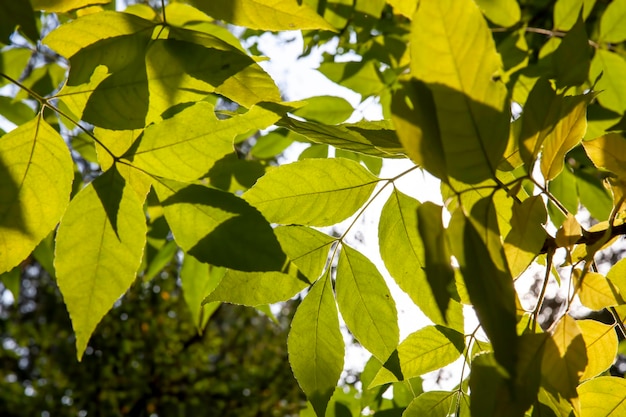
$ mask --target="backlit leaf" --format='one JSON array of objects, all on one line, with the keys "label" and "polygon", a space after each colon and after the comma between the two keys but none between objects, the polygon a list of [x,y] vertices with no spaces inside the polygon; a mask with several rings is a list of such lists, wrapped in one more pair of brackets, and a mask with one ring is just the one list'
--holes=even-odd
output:
[{"label": "backlit leaf", "polygon": [[[465,218],[461,210],[456,210],[453,214],[448,228],[449,238],[453,255],[457,258],[468,293],[481,324],[494,347],[495,356],[499,363],[513,376],[515,372],[517,338],[516,321],[515,293],[511,276],[506,267],[502,248],[494,241],[488,242],[470,220]],[[494,222],[486,220],[483,225],[488,225]]]},{"label": "backlit leaf", "polygon": [[543,151],[541,159],[541,170],[546,180],[550,180],[556,177],[560,173],[563,168],[565,154],[582,140],[586,130],[586,108],[588,103],[592,96],[586,95],[584,96],[564,97],[559,120],[551,134],[545,140],[543,146]]},{"label": "backlit leaf", "polygon": [[598,95],[597,100],[603,107],[621,114],[626,111],[626,60],[621,56],[613,52],[602,49],[597,49],[592,60],[589,78],[596,79],[602,72],[602,76],[598,81],[595,87],[596,91],[603,91]]},{"label": "backlit leaf", "polygon": [[351,104],[341,97],[329,96],[316,96],[305,99],[306,105],[294,111],[293,114],[301,117],[305,119],[327,124],[337,124],[343,122],[351,116],[354,110]]},{"label": "backlit leaf", "polygon": [[137,270],[140,264],[146,239],[146,221],[142,204],[134,190],[125,186],[125,182],[116,169],[112,168],[97,178],[80,192],[72,201],[65,212],[57,233],[55,265],[58,284],[68,310],[76,336],[77,355],[80,361],[91,335],[102,318],[130,286],[136,277]]},{"label": "backlit leaf", "polygon": [[554,6],[554,29],[564,31],[569,31],[575,24],[582,10],[582,16],[584,21],[590,13],[596,0],[557,0]]},{"label": "backlit leaf", "polygon": [[339,324],[337,308],[334,300],[330,274],[315,284],[299,306],[292,321],[288,341],[289,360],[294,374],[300,386],[304,391],[319,417],[324,416],[327,404],[332,394],[343,369],[344,347],[343,338],[339,329]]},{"label": "backlit leaf", "polygon": [[513,216],[511,220],[511,231],[508,233],[504,242],[504,249],[507,260],[512,276],[516,277],[525,270],[535,257],[542,247],[547,235],[545,230],[542,225],[546,223],[547,217],[545,206],[543,200],[538,195],[525,200],[520,204],[513,204]]},{"label": "backlit leaf", "polygon": [[626,1],[622,0],[614,0],[608,5],[601,18],[600,23],[599,38],[602,42],[613,43],[619,43],[626,40],[626,29],[623,24],[623,22],[626,17]]},{"label": "backlit leaf", "polygon": [[0,138],[0,273],[8,271],[23,261],[52,230],[59,221],[68,204],[74,174],[70,154],[61,136],[47,123],[37,118],[22,125]]},{"label": "backlit leaf", "polygon": [[626,178],[626,138],[618,133],[609,133],[593,140],[583,142],[583,146],[586,152],[589,157],[597,167],[609,170],[621,177]]},{"label": "backlit leaf", "polygon": [[521,11],[518,3],[514,0],[496,1],[496,2],[489,0],[477,0],[476,2],[482,11],[488,19],[497,25],[505,27],[509,27],[512,26],[520,20],[521,16]]},{"label": "backlit leaf", "polygon": [[401,289],[408,294],[421,311],[436,324],[446,325],[461,331],[463,330],[463,318],[460,304],[452,299],[450,303],[447,316],[442,316],[434,295],[426,277],[425,268],[426,264],[424,244],[419,234],[417,212],[420,202],[402,193],[395,188],[382,210],[378,233],[381,256],[389,272]]},{"label": "backlit leaf", "polygon": [[580,380],[585,380],[596,376],[607,370],[613,363],[617,354],[618,346],[618,340],[616,331],[614,325],[609,325],[593,320],[578,320],[577,323],[581,332],[587,352],[588,363]]},{"label": "backlit leaf", "polygon": [[334,159],[307,159],[275,168],[259,179],[255,185],[243,195],[244,199],[259,210],[272,223],[309,225],[314,226],[328,226],[339,222],[349,217],[365,203],[379,180],[356,162],[345,159],[338,158]]},{"label": "backlit leaf", "polygon": [[577,283],[580,287],[578,295],[582,304],[587,307],[593,310],[601,310],[608,307],[618,305],[624,303],[621,294],[615,292],[605,277],[599,273],[590,271],[585,274],[581,283],[581,269],[574,269],[573,273]]},{"label": "backlit leaf", "polygon": [[625,415],[626,395],[626,380],[622,378],[610,376],[602,376],[590,380],[580,385],[578,389],[580,397],[581,413],[581,417],[594,417],[598,416],[611,417],[622,417]]},{"label": "backlit leaf", "polygon": [[411,59],[411,74],[428,85],[433,94],[448,174],[453,177],[468,183],[476,183],[488,178],[493,177],[507,144],[510,114],[506,87],[499,77],[502,67],[502,62],[496,50],[492,35],[477,5],[472,0],[448,0],[435,2],[421,2],[412,22]]},{"label": "backlit leaf", "polygon": [[219,283],[226,272],[223,268],[217,267],[200,262],[192,256],[184,256],[180,272],[180,276],[182,283],[183,295],[191,314],[192,319],[200,334],[201,333],[210,317],[221,304],[217,302],[203,305],[202,300],[216,288]]},{"label": "backlit leaf", "polygon": [[552,332],[545,349],[542,364],[542,372],[543,378],[551,387],[555,389],[577,409],[578,395],[576,388],[588,363],[587,350],[581,333],[575,319],[566,314],[561,319]]},{"label": "backlit leaf", "polygon": [[327,262],[331,245],[335,240],[329,236],[314,229],[300,226],[281,226],[273,229],[283,249],[289,258],[308,279],[312,283],[319,277]]},{"label": "backlit leaf", "polygon": [[66,12],[82,8],[87,6],[99,4],[106,4],[111,2],[111,0],[30,0],[35,10],[44,10],[48,12]]},{"label": "backlit leaf", "polygon": [[[153,184],[165,212],[165,216],[176,241],[183,250],[203,262],[243,271],[282,271],[286,263],[286,258],[270,226],[260,213],[243,200],[229,193],[197,184],[185,184],[172,181],[164,181]],[[239,238],[232,239],[233,235]]]},{"label": "backlit leaf", "polygon": [[191,4],[214,18],[224,20],[233,24],[254,29],[259,29],[272,31],[291,30],[317,29],[335,31],[333,27],[305,3],[290,0],[278,2],[274,0],[190,0]]},{"label": "backlit leaf", "polygon": [[362,345],[381,361],[385,361],[398,345],[399,337],[399,329],[397,323],[397,313],[394,302],[382,276],[374,264],[359,252],[343,244],[337,268],[336,286],[337,300],[341,314],[351,332]]},{"label": "backlit leaf", "polygon": [[553,66],[556,76],[556,84],[558,88],[580,85],[587,81],[589,73],[591,56],[591,49],[583,20],[578,18],[577,22],[565,36],[557,49],[552,56]]},{"label": "backlit leaf", "polygon": [[428,391],[420,395],[411,402],[403,413],[401,417],[420,417],[424,416],[439,417],[446,417],[455,411],[458,395],[456,392],[438,391]]},{"label": "backlit leaf", "polygon": [[203,304],[218,301],[244,305],[254,307],[288,300],[310,285],[306,278],[300,275],[295,268],[286,273],[277,271],[259,272],[246,272],[234,270],[227,270],[225,274],[213,292],[204,299]]}]

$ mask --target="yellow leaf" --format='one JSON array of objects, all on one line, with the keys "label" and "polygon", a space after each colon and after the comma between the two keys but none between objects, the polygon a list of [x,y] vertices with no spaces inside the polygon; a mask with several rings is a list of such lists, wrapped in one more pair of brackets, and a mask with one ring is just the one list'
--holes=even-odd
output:
[{"label": "yellow leaf", "polygon": [[583,142],[583,146],[588,156],[597,167],[609,170],[626,180],[626,139],[620,133],[609,133],[593,140]]},{"label": "yellow leaf", "polygon": [[556,237],[556,242],[559,247],[563,247],[570,248],[575,244],[582,235],[582,229],[580,225],[576,219],[572,214],[568,214],[568,216],[562,225],[557,232]]},{"label": "yellow leaf", "polygon": [[27,257],[35,248],[53,229],[59,221],[68,204],[73,177],[72,160],[68,149],[59,133],[44,121],[38,118],[26,123],[2,137],[0,141],[0,273],[9,271]]},{"label": "yellow leaf", "polygon": [[600,310],[607,307],[619,305],[623,303],[623,299],[618,290],[612,289],[610,284],[602,274],[595,272],[587,272],[581,282],[580,277],[582,273],[580,269],[574,269],[573,273],[575,280],[579,283],[580,287],[578,295],[582,304],[587,307],[593,310]]},{"label": "yellow leaf", "polygon": [[618,377],[603,376],[589,380],[579,387],[581,410],[580,417],[622,417],[626,416],[626,380]]},{"label": "yellow leaf", "polygon": [[30,0],[34,10],[41,10],[53,13],[61,13],[79,9],[88,6],[99,4],[107,4],[111,2],[111,0]]},{"label": "yellow leaf", "polygon": [[582,376],[581,380],[592,378],[600,374],[609,368],[613,363],[617,354],[618,346],[618,341],[614,326],[604,324],[594,320],[579,320],[577,323],[582,334],[587,351],[588,363]]}]

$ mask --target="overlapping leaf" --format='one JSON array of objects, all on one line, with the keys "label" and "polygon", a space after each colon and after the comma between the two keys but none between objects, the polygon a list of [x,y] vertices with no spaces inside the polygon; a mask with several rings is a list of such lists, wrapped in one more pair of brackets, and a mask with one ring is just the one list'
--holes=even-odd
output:
[{"label": "overlapping leaf", "polygon": [[581,417],[593,417],[597,416],[614,417],[619,417],[623,416],[626,403],[626,380],[622,378],[609,376],[602,376],[588,381],[580,385],[578,390],[580,397],[581,413]]},{"label": "overlapping leaf", "polygon": [[374,264],[358,251],[344,245],[341,252],[337,268],[336,288],[337,300],[341,314],[351,332],[362,345],[381,361],[385,361],[397,346],[399,339],[399,330],[397,322],[397,313],[394,302],[382,276]]},{"label": "overlapping leaf", "polygon": [[596,91],[603,91],[598,96],[598,102],[604,107],[622,115],[626,110],[626,80],[626,60],[621,56],[613,52],[602,49],[597,49],[591,62],[590,75],[590,79],[595,79],[602,74],[595,86]]},{"label": "overlapping leaf", "polygon": [[23,261],[52,230],[59,221],[68,203],[74,174],[70,154],[61,136],[47,123],[38,118],[24,124],[2,137],[0,141],[0,273],[8,271]]},{"label": "overlapping leaf", "polygon": [[600,20],[599,39],[604,42],[613,43],[619,43],[626,40],[626,29],[622,23],[624,18],[626,18],[626,1],[622,0],[615,0],[608,5]]},{"label": "overlapping leaf", "polygon": [[616,332],[613,325],[609,325],[593,320],[578,320],[577,323],[582,335],[586,347],[588,362],[580,380],[585,380],[596,376],[607,370],[613,363],[617,354],[618,348],[618,341]]},{"label": "overlapping leaf", "polygon": [[187,184],[171,181],[154,183],[155,189],[165,212],[165,216],[176,241],[183,250],[203,262],[243,271],[282,271],[286,264],[287,259],[270,226],[260,213],[243,200],[229,193],[197,184]]},{"label": "overlapping leaf", "polygon": [[545,224],[547,215],[543,200],[538,196],[529,198],[520,204],[513,205],[513,216],[511,220],[511,231],[508,233],[504,242],[504,250],[512,276],[516,277],[525,270],[535,257],[542,247],[546,237],[546,232],[542,225]]},{"label": "overlapping leaf", "polygon": [[270,171],[243,195],[244,199],[259,210],[271,223],[308,225],[315,226],[327,226],[335,224],[349,217],[365,203],[379,180],[356,162],[345,159],[337,158],[335,159],[308,159],[281,166]]},{"label": "overlapping leaf", "polygon": [[142,203],[133,189],[125,186],[125,182],[117,170],[113,168],[97,178],[80,192],[72,201],[65,212],[57,233],[55,265],[58,284],[69,312],[76,337],[77,356],[81,358],[91,335],[102,318],[130,286],[135,279],[141,260],[146,239],[146,221]]},{"label": "overlapping leaf", "polygon": [[[507,144],[510,115],[506,87],[499,79],[499,74],[502,70],[502,62],[496,50],[493,38],[476,4],[469,0],[448,0],[421,3],[412,21],[411,61],[411,75],[425,83],[433,95],[441,137],[441,147],[444,153],[439,157],[445,161],[448,175],[468,183],[476,183],[488,178],[493,177]],[[434,142],[438,138],[427,138]]]},{"label": "overlapping leaf", "polygon": [[213,291],[217,286],[226,272],[223,268],[216,267],[200,262],[192,256],[184,256],[180,272],[180,276],[182,283],[183,295],[191,314],[192,319],[198,330],[201,333],[210,317],[221,304],[218,302],[202,305],[203,298]]},{"label": "overlapping leaf", "polygon": [[312,283],[319,277],[326,264],[328,259],[328,255],[331,245],[335,241],[331,237],[314,229],[300,226],[281,226],[273,229],[283,249],[289,258],[308,279]]},{"label": "overlapping leaf", "polygon": [[344,343],[339,327],[338,313],[333,294],[330,274],[316,283],[299,306],[292,321],[288,342],[289,360],[296,379],[314,408],[319,417],[324,416],[328,401],[332,394],[343,369]]}]

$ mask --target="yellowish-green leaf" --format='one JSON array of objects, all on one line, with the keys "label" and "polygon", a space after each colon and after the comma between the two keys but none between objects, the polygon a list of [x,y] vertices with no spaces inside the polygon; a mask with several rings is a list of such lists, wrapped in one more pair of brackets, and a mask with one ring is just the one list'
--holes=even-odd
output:
[{"label": "yellowish-green leaf", "polygon": [[434,417],[447,416],[456,409],[456,407],[458,392],[436,391],[429,391],[420,395],[412,401],[403,413],[401,417],[417,417],[430,416]]},{"label": "yellowish-green leaf", "polygon": [[626,414],[626,379],[609,376],[602,376],[590,380],[580,385],[578,389],[580,397],[581,412],[580,417],[595,417],[599,416],[608,417],[624,417]]},{"label": "yellowish-green leaf", "polygon": [[225,269],[202,263],[193,257],[185,255],[180,272],[180,277],[182,282],[183,294],[186,303],[191,313],[192,319],[200,334],[202,332],[212,314],[216,311],[220,304],[219,302],[204,304],[202,302],[204,298],[216,288],[224,275]]},{"label": "yellowish-green leaf", "polygon": [[404,379],[408,379],[419,376],[431,371],[438,369],[451,363],[457,359],[463,351],[464,347],[464,338],[463,334],[442,326],[427,326],[408,336],[398,347],[398,355],[402,372]]},{"label": "yellowish-green leaf", "polygon": [[140,264],[146,239],[146,221],[143,209],[143,203],[131,187],[126,187],[123,179],[116,169],[112,168],[97,178],[80,192],[72,201],[65,212],[57,233],[55,265],[58,284],[68,310],[76,336],[77,355],[80,361],[91,335],[102,318],[130,286],[135,279],[137,270]]},{"label": "yellowish-green leaf", "polygon": [[614,289],[603,275],[599,273],[590,271],[585,274],[581,282],[581,269],[574,269],[573,273],[577,283],[580,287],[578,295],[582,304],[587,307],[593,310],[601,310],[608,307],[622,304],[624,300],[619,292]]},{"label": "yellowish-green leaf", "polygon": [[246,113],[224,120],[218,120],[215,115],[213,106],[205,102],[199,102],[171,118],[150,126],[146,129],[137,146],[133,147],[125,156],[132,160],[133,165],[154,175],[181,181],[191,181],[207,174],[215,163],[226,155],[234,151],[233,140],[238,134],[252,130],[262,129],[270,125],[280,118],[280,115],[265,109],[260,105],[255,106]]},{"label": "yellowish-green leaf", "polygon": [[392,6],[395,14],[399,14],[406,17],[410,19],[415,12],[417,6],[418,0],[387,0],[387,3]]},{"label": "yellowish-green leaf", "polygon": [[26,123],[0,138],[0,273],[8,271],[23,261],[52,230],[59,221],[68,204],[73,178],[72,158],[60,134],[44,121],[38,118]]},{"label": "yellowish-green leaf", "polygon": [[320,16],[315,10],[304,3],[293,0],[286,0],[278,2],[274,0],[191,0],[190,3],[214,18],[224,20],[230,23],[248,28],[273,31],[288,30],[300,30],[317,29],[335,31],[333,27]]},{"label": "yellowish-green leaf", "polygon": [[286,265],[287,259],[270,226],[260,213],[240,198],[230,193],[197,184],[186,184],[173,181],[164,181],[153,184],[164,210],[166,218],[176,241],[185,252],[195,257],[200,261],[241,271],[282,271]]},{"label": "yellowish-green leaf", "polygon": [[556,79],[556,85],[559,89],[572,86],[578,86],[587,81],[589,73],[591,57],[591,48],[585,26],[585,24],[582,19],[578,19],[576,23],[565,36],[552,56],[552,61]]},{"label": "yellowish-green leaf", "polygon": [[456,210],[453,214],[448,229],[448,235],[453,254],[458,260],[467,290],[480,322],[483,327],[493,346],[496,359],[508,372],[510,376],[515,376],[517,341],[515,292],[512,279],[506,267],[506,262],[498,233],[494,233],[493,226],[495,222],[493,210],[486,210],[484,215],[478,215],[481,225],[474,227],[475,220],[466,219],[461,210]]},{"label": "yellowish-green leaf", "polygon": [[399,340],[399,330],[397,322],[397,313],[394,302],[382,276],[377,269],[375,265],[362,254],[346,245],[343,245],[337,267],[336,290],[339,309],[349,329],[360,343],[381,361],[385,361],[396,348]]},{"label": "yellowish-green leaf", "polygon": [[294,111],[293,114],[304,118],[308,120],[313,120],[322,123],[331,124],[329,125],[341,123],[348,119],[352,114],[354,110],[351,104],[341,97],[329,96],[316,96],[306,99],[306,105]]},{"label": "yellowish-green leaf", "polygon": [[[476,183],[494,176],[507,144],[510,118],[510,112],[507,96],[507,88],[499,78],[502,70],[502,63],[494,43],[493,37],[476,3],[471,0],[422,1],[412,21],[411,60],[411,74],[428,85],[433,94],[448,174],[453,177],[468,183]],[[438,138],[428,138],[430,142]]]},{"label": "yellowish-green leaf", "polygon": [[583,337],[575,319],[565,314],[557,324],[548,340],[543,356],[542,367],[542,374],[544,381],[571,403],[574,409],[578,409],[578,396],[576,388],[588,363],[587,352]]},{"label": "yellowish-green leaf", "polygon": [[378,68],[378,64],[375,60],[367,59],[369,60],[345,62],[323,62],[317,69],[332,81],[361,94],[363,98],[374,95],[379,95],[380,91],[388,87],[382,82]]},{"label": "yellowish-green leaf", "polygon": [[545,179],[549,181],[556,177],[563,169],[565,154],[580,142],[584,136],[586,129],[586,107],[593,95],[585,95],[583,96],[565,97],[561,109],[560,118],[551,134],[544,140],[540,167]]},{"label": "yellowish-green leaf", "polygon": [[614,293],[617,293],[616,297],[621,297],[623,298],[626,294],[626,259],[622,259],[613,265],[607,274],[606,278],[609,281]]},{"label": "yellowish-green leaf", "polygon": [[326,234],[311,228],[299,226],[281,226],[273,229],[283,249],[289,258],[308,279],[312,283],[320,276],[325,266],[328,259],[330,247],[335,240]]},{"label": "yellowish-green leaf", "polygon": [[609,43],[620,43],[626,39],[626,27],[624,27],[623,23],[626,18],[626,0],[613,0],[604,11],[600,20],[599,41]]},{"label": "yellowish-green leaf", "polygon": [[580,380],[584,380],[595,377],[608,369],[613,363],[617,354],[618,346],[617,334],[614,326],[604,324],[594,320],[579,320],[577,323],[581,332],[587,351],[588,363]]},{"label": "yellowish-green leaf", "polygon": [[445,181],[447,180],[446,156],[445,155],[435,109],[435,104],[432,91],[424,82],[414,79],[402,82],[402,87],[394,93],[391,104],[392,118],[399,138],[407,155],[418,165],[429,171],[433,175]]},{"label": "yellowish-green leaf", "polygon": [[554,30],[569,31],[576,22],[582,10],[583,21],[588,17],[592,10],[596,0],[557,0],[554,6]]},{"label": "yellowish-green leaf", "polygon": [[379,180],[358,163],[347,159],[335,158],[337,159],[307,159],[275,168],[259,179],[255,185],[243,195],[244,199],[259,210],[271,223],[308,225],[315,226],[327,226],[335,224],[349,217],[366,202]]},{"label": "yellowish-green leaf", "polygon": [[288,273],[276,271],[260,272],[246,272],[229,269],[213,292],[204,299],[203,303],[208,303],[219,301],[255,307],[288,300],[310,285],[306,278],[300,274],[296,268],[291,268]]},{"label": "yellowish-green leaf", "polygon": [[516,0],[492,1],[494,0],[477,0],[476,2],[482,11],[488,19],[497,25],[505,27],[513,26],[516,23],[521,19],[521,11],[519,5]]},{"label": "yellowish-green leaf", "polygon": [[401,289],[408,294],[421,311],[436,324],[446,325],[463,332],[463,317],[461,305],[456,300],[450,300],[446,316],[442,315],[426,276],[425,270],[426,264],[424,244],[419,234],[417,212],[420,202],[402,193],[395,188],[382,210],[378,233],[381,256],[389,272]]},{"label": "yellowish-green leaf", "polygon": [[52,13],[63,13],[93,5],[109,4],[112,0],[31,0],[32,5],[34,10],[41,10]]},{"label": "yellowish-green leaf", "polygon": [[504,250],[511,273],[514,278],[523,272],[537,255],[542,247],[547,235],[545,230],[542,225],[546,223],[547,215],[543,200],[538,195],[525,200],[520,204],[513,204],[513,216],[511,220],[511,229],[504,242]]},{"label": "yellowish-green leaf", "polygon": [[609,133],[593,140],[583,142],[583,146],[587,154],[596,167],[609,170],[621,177],[626,179],[626,138],[618,133]]},{"label": "yellowish-green leaf", "polygon": [[592,60],[589,78],[594,80],[602,74],[595,86],[596,91],[601,91],[597,98],[599,103],[604,107],[617,113],[622,114],[626,111],[626,60],[621,56],[616,53],[602,49],[597,49]]},{"label": "yellowish-green leaf", "polygon": [[334,299],[330,274],[326,276],[315,284],[299,306],[293,318],[288,339],[288,346],[289,360],[295,377],[314,408],[318,417],[324,417],[327,404],[332,394],[343,369],[344,343],[339,327],[338,311]]}]

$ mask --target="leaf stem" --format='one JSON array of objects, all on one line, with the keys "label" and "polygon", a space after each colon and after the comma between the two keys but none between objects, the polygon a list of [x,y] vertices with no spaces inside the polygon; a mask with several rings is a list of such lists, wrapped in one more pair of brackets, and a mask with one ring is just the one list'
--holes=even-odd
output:
[{"label": "leaf stem", "polygon": [[539,183],[534,177],[530,176],[528,178],[540,189],[542,193],[546,195],[549,200],[553,202],[553,203],[563,214],[567,216],[570,212],[564,207],[560,201],[549,192],[546,187]]},{"label": "leaf stem", "polygon": [[[524,31],[528,33],[532,33],[544,35],[550,37],[555,37],[562,38],[566,36],[568,32],[553,30],[535,27],[525,27]],[[492,28],[491,31],[494,32],[506,32],[510,31],[510,28]],[[597,49],[601,46],[596,42],[588,38],[589,45]]]},{"label": "leaf stem", "polygon": [[167,25],[166,13],[165,8],[165,0],[161,0],[161,10],[162,20],[164,25]]},{"label": "leaf stem", "polygon": [[538,316],[542,306],[544,300],[552,266],[553,258],[556,249],[551,247],[547,255],[546,270],[543,283],[542,288],[538,297],[536,305],[532,313],[533,323],[533,333],[537,332],[536,331],[536,326],[538,322]]}]

